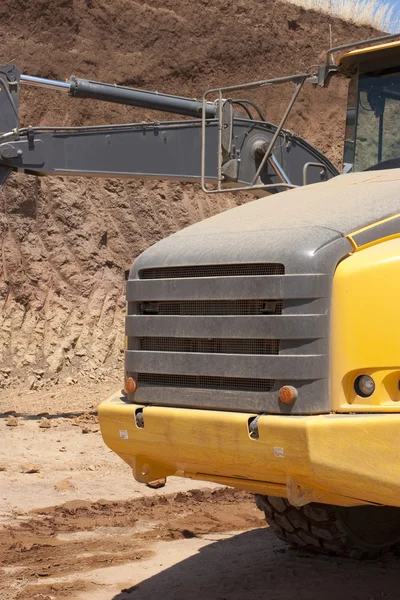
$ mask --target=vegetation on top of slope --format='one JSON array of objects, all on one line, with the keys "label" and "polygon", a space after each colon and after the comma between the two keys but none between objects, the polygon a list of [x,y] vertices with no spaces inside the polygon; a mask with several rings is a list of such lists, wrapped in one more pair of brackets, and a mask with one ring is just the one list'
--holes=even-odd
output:
[{"label": "vegetation on top of slope", "polygon": [[399,12],[393,4],[379,0],[287,0],[288,2],[307,9],[328,14],[359,26],[365,25],[373,27],[381,31],[391,32],[395,33],[400,31],[400,16]]}]

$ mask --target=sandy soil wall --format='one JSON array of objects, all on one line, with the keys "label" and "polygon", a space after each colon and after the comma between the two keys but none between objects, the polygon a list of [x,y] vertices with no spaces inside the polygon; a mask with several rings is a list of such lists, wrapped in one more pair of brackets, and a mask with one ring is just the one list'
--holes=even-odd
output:
[{"label": "sandy soil wall", "polygon": [[[249,199],[241,195],[205,196],[197,187],[186,184],[74,178],[41,178],[14,176],[0,194],[0,237],[2,257],[0,271],[0,387],[7,388],[21,383],[31,388],[45,387],[55,378],[107,377],[121,364],[123,343],[124,274],[135,257],[151,244],[185,226]],[[332,27],[334,44],[370,37],[375,33],[275,0],[262,1],[224,0],[164,0],[154,3],[120,0],[3,0],[0,5],[1,62],[15,61],[24,73],[64,80],[73,75],[195,97],[210,88],[301,71],[322,60],[329,43],[329,23]],[[22,91],[21,124],[51,125],[115,123],[164,118],[160,115],[127,107],[71,99],[57,92],[26,88]],[[337,81],[327,90],[306,89],[294,112],[288,127],[306,137],[339,164],[344,127],[346,82]],[[288,87],[284,95],[281,88],[265,92],[258,98],[269,121],[277,122],[292,90]]]}]

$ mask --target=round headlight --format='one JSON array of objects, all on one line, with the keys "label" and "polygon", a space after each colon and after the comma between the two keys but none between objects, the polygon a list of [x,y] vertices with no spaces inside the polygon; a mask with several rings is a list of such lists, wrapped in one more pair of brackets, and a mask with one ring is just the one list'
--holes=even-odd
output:
[{"label": "round headlight", "polygon": [[370,397],[374,393],[375,389],[375,383],[372,377],[365,375],[361,375],[356,378],[354,385],[354,388],[357,394],[362,397]]}]

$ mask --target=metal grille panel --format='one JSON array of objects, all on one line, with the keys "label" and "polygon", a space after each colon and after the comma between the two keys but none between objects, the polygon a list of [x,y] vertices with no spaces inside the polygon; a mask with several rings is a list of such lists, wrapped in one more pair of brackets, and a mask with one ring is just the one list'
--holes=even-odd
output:
[{"label": "metal grille panel", "polygon": [[204,300],[192,301],[174,301],[142,302],[139,306],[139,314],[170,315],[216,316],[233,315],[261,315],[265,314],[269,315],[274,314],[278,315],[282,314],[282,308],[283,304],[282,300],[233,300],[235,301],[215,300],[206,301]]},{"label": "metal grille panel", "polygon": [[164,267],[148,269],[143,269],[139,271],[139,279],[166,279],[222,277],[233,277],[254,276],[281,275],[285,273],[284,265],[279,263],[253,263],[251,264],[236,264],[228,265],[224,264],[218,265],[199,265],[176,267]]},{"label": "metal grille panel", "polygon": [[140,349],[144,351],[174,352],[187,353],[215,353],[230,354],[277,355],[279,352],[279,340],[261,339],[212,339],[190,338],[179,338],[163,337],[159,338],[151,337],[140,339]]},{"label": "metal grille panel", "polygon": [[166,374],[148,373],[138,373],[138,384],[166,387],[176,387],[206,389],[214,389],[238,391],[259,392],[270,392],[274,385],[274,380],[270,379],[238,378],[189,375]]}]

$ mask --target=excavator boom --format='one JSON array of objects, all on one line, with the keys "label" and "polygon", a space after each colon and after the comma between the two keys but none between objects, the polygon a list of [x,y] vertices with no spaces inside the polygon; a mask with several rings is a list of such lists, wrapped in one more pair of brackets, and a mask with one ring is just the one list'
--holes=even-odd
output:
[{"label": "excavator boom", "polygon": [[[80,79],[72,76],[69,83],[22,75],[14,65],[0,66],[0,183],[4,182],[13,170],[35,175],[92,176],[164,179],[210,183],[220,182],[255,191],[259,195],[273,193],[301,185],[325,180],[337,175],[338,171],[326,157],[306,141],[283,128],[285,119],[277,126],[263,120],[255,120],[249,111],[244,115],[238,110],[235,102],[230,100],[214,103]],[[74,127],[20,127],[18,115],[19,88],[21,84],[34,85],[68,92],[71,97],[87,98],[141,107],[178,114],[187,118],[174,121]],[[271,80],[277,83],[293,82],[297,86],[292,104],[308,74]]]}]

